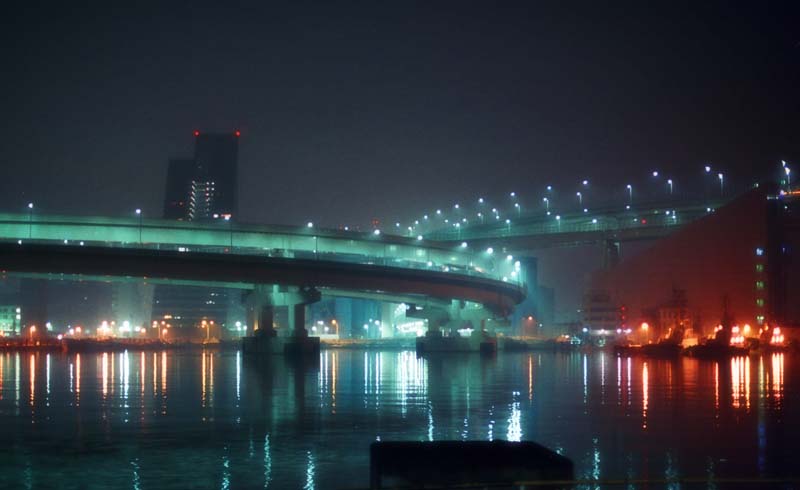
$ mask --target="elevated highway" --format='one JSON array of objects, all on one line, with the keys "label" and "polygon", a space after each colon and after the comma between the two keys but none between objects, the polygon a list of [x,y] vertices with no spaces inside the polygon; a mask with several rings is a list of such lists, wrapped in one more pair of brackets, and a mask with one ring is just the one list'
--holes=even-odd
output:
[{"label": "elevated highway", "polygon": [[457,302],[479,304],[493,315],[506,316],[525,296],[523,272],[513,257],[499,257],[490,251],[449,244],[444,245],[416,239],[303,227],[243,225],[221,220],[205,223],[143,219],[36,215],[0,214],[0,269],[3,273],[42,277],[65,277],[117,281],[142,280],[180,284],[216,284],[254,291],[256,309],[275,304],[278,288],[292,290],[290,304],[306,304],[316,299],[308,291],[338,296],[379,297],[390,301],[424,303],[430,301],[447,305]]}]

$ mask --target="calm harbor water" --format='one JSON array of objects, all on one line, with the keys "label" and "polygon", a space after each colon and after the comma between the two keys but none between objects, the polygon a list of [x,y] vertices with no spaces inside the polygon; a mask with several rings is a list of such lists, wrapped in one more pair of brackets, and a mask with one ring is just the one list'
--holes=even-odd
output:
[{"label": "calm harbor water", "polygon": [[491,358],[469,355],[418,359],[413,352],[391,352],[323,350],[318,363],[299,365],[280,358],[260,363],[249,362],[239,352],[136,352],[88,354],[0,353],[0,488],[367,488],[370,443],[376,440],[534,440],[570,457],[576,464],[576,477],[587,480],[640,479],[668,481],[635,488],[679,488],[675,479],[688,476],[704,480],[693,488],[726,488],[713,483],[714,478],[800,476],[794,452],[800,440],[798,359],[782,354],[719,361],[622,359],[609,354],[507,353]]}]

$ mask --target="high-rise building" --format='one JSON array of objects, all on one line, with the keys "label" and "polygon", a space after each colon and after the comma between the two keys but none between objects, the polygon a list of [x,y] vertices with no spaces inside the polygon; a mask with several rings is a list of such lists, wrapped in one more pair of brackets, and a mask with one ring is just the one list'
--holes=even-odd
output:
[{"label": "high-rise building", "polygon": [[227,216],[233,217],[238,212],[237,199],[238,172],[237,168],[239,131],[229,134],[209,134],[195,133],[195,174],[193,179],[190,206],[190,219],[210,219]]},{"label": "high-rise building", "polygon": [[164,217],[168,219],[189,220],[199,220],[225,218],[232,218],[238,213],[238,143],[239,131],[228,134],[211,133],[207,134],[195,131],[195,153],[193,159],[171,159],[169,163],[164,204]]},{"label": "high-rise building", "polygon": [[168,168],[165,192],[164,209],[164,218],[168,219],[183,220],[189,219],[189,200],[192,189],[192,184],[195,173],[195,163],[194,159],[170,159]]},{"label": "high-rise building", "polygon": [[[173,159],[169,161],[163,214],[166,219],[189,220],[234,219],[238,210],[238,147],[239,131],[222,134],[205,134],[195,130],[195,146],[194,157],[190,159]],[[152,321],[167,321],[175,327],[191,328],[200,324],[203,320],[232,329],[236,321],[243,321],[245,317],[240,291],[231,291],[221,288],[158,285],[155,291],[152,312]]]}]

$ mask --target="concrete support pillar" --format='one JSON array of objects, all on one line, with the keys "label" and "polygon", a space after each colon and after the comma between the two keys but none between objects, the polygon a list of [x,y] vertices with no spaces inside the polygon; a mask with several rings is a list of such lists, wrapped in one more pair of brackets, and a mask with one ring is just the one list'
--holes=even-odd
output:
[{"label": "concrete support pillar", "polygon": [[395,336],[394,311],[397,307],[397,303],[392,303],[384,302],[381,304],[380,315],[380,334],[381,338],[392,338]]},{"label": "concrete support pillar", "polygon": [[447,307],[432,305],[425,305],[420,308],[421,305],[411,305],[406,312],[406,317],[413,318],[418,318],[427,320],[427,328],[426,337],[442,337],[441,327],[451,320]]},{"label": "concrete support pillar", "polygon": [[254,289],[246,294],[244,300],[246,312],[246,320],[248,325],[252,328],[254,333],[263,329],[269,336],[274,336],[273,319],[273,310],[272,294],[274,286],[268,285],[257,285]]},{"label": "concrete support pillar", "polygon": [[259,324],[260,328],[264,330],[267,335],[272,336],[276,336],[276,332],[274,328],[274,306],[270,305],[265,305],[261,307],[260,313]]},{"label": "concrete support pillar", "polygon": [[291,331],[291,336],[295,338],[304,338],[309,336],[305,326],[306,303],[297,303],[289,307],[289,323]]},{"label": "concrete support pillar", "polygon": [[258,285],[246,296],[245,301],[247,307],[248,323],[252,325],[254,330],[266,330],[269,336],[275,336],[274,324],[275,308],[284,306],[288,308],[288,325],[289,335],[295,337],[307,337],[308,335],[305,329],[305,306],[320,300],[320,293],[314,289],[304,289],[293,287],[282,287],[275,285]]},{"label": "concrete support pillar", "polygon": [[[249,319],[253,324],[255,329],[254,336],[243,338],[243,353],[248,354],[261,354],[314,355],[319,353],[319,337],[309,338],[305,326],[306,306],[320,300],[320,292],[312,288],[283,287],[275,285],[260,285],[247,295],[246,300]],[[289,335],[279,338],[274,328],[274,317],[275,307],[288,307],[288,324]]]}]

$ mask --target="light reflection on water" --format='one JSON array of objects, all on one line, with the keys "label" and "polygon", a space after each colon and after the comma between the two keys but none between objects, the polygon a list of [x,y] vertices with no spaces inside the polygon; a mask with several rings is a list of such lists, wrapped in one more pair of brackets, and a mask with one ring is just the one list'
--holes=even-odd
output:
[{"label": "light reflection on water", "polygon": [[590,480],[657,478],[676,488],[678,478],[787,475],[795,471],[791,455],[800,431],[800,412],[794,409],[799,387],[791,375],[797,360],[784,354],[716,361],[615,358],[610,354],[502,354],[493,359],[467,355],[420,359],[412,352],[323,351],[317,362],[300,364],[280,358],[256,362],[237,352],[133,352],[88,354],[0,353],[0,431],[5,437],[0,449],[0,487],[83,485],[84,481],[111,488],[183,488],[188,484],[219,488],[355,488],[368,486],[368,446],[374,440],[534,440],[559,451],[576,462],[576,475]]}]

